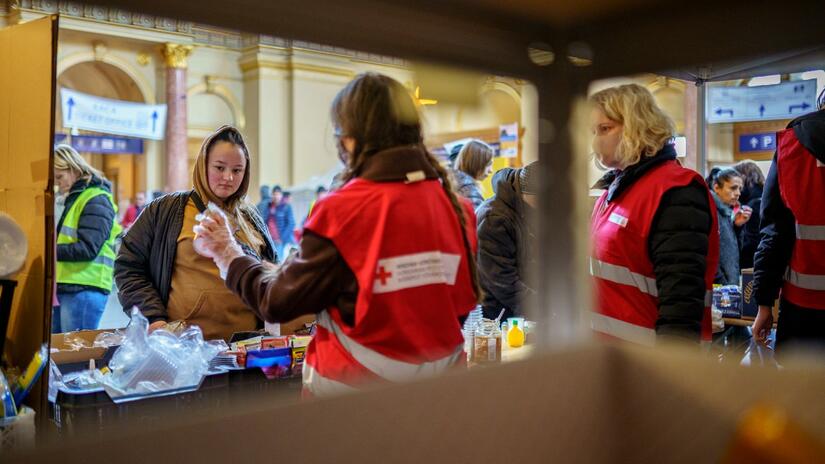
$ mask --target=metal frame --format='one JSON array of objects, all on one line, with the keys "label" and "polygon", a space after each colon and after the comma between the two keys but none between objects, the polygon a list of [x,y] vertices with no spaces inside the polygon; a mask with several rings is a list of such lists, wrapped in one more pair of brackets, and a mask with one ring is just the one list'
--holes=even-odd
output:
[{"label": "metal frame", "polygon": [[[574,214],[577,195],[585,193],[570,175],[574,161],[569,126],[572,104],[592,79],[681,68],[695,64],[745,58],[825,44],[825,29],[822,25],[821,2],[813,1],[758,2],[701,0],[687,4],[682,2],[629,2],[627,7],[607,5],[619,13],[605,14],[596,0],[572,4],[550,3],[543,15],[528,15],[529,8],[542,8],[525,0],[502,3],[455,0],[404,2],[397,0],[306,0],[302,2],[237,0],[230,3],[214,0],[103,0],[99,2],[130,10],[253,32],[334,45],[409,59],[425,60],[529,79],[538,89],[541,121],[539,157],[544,163],[539,221],[540,253],[539,306],[553,315],[548,325],[548,335],[566,338],[589,303],[582,298],[588,279],[577,279],[574,270],[584,258],[576,254],[579,245],[588,238],[587,225]],[[526,51],[529,44],[538,42],[550,45],[557,58],[552,65],[542,68],[530,62]],[[593,51],[592,67],[575,68],[565,59],[569,45],[575,41]],[[701,145],[699,164],[705,166],[704,136],[700,135]],[[704,97],[699,114],[704,117]],[[703,135],[705,121],[697,129]],[[557,21],[551,13],[559,12]]]}]

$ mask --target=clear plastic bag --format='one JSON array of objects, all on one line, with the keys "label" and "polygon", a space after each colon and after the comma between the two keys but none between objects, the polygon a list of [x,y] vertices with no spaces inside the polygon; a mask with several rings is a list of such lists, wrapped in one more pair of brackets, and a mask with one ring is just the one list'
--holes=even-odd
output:
[{"label": "clear plastic bag", "polygon": [[774,352],[773,347],[757,342],[755,338],[752,338],[739,365],[746,366],[765,367],[776,368],[780,367],[774,356]]},{"label": "clear plastic bag", "polygon": [[108,348],[112,346],[117,346],[122,344],[125,337],[125,333],[121,330],[116,330],[112,332],[108,332],[100,333],[95,339],[93,345],[95,347],[99,347]]},{"label": "clear plastic bag", "polygon": [[114,401],[121,397],[156,393],[198,386],[209,369],[209,362],[218,354],[229,349],[224,340],[204,341],[200,328],[196,326],[189,326],[179,335],[160,329],[148,334],[148,321],[137,308],[132,308],[131,321],[125,330],[125,336],[121,345],[115,352],[109,364],[110,374],[104,375],[98,373],[100,382]]}]

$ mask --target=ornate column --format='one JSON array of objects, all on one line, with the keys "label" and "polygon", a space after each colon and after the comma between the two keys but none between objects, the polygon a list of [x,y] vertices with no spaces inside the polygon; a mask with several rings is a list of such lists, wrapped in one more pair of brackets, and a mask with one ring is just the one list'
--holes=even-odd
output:
[{"label": "ornate column", "polygon": [[187,150],[187,90],[186,86],[187,76],[187,59],[192,51],[193,46],[167,43],[163,46],[162,53],[166,66],[166,91],[167,113],[165,140],[167,170],[166,171],[166,189],[172,191],[189,189],[191,183],[189,174]]}]

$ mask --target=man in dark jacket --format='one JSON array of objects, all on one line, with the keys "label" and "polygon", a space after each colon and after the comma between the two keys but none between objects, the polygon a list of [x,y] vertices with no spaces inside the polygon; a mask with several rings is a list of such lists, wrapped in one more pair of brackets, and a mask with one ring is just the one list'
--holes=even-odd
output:
[{"label": "man in dark jacket", "polygon": [[[771,309],[785,283],[786,274],[793,255],[798,233],[796,218],[783,198],[789,193],[785,188],[795,186],[812,188],[817,187],[807,179],[785,183],[780,187],[779,171],[776,153],[766,181],[762,200],[760,241],[754,261],[754,294],[760,310],[753,327],[754,337],[761,342],[765,342],[773,324]],[[815,343],[820,347],[825,346],[825,310],[800,306],[789,301],[783,295],[780,300],[780,314],[776,336],[776,351],[788,342]],[[788,126],[801,146],[816,158],[817,169],[825,169],[825,92],[820,97],[820,110],[793,120]],[[805,256],[807,262],[825,262],[825,256]],[[810,198],[811,203],[820,209],[822,198]],[[811,281],[815,280],[818,276],[810,275]]]},{"label": "man in dark jacket", "polygon": [[494,196],[482,204],[477,210],[479,252],[478,263],[479,281],[484,294],[483,309],[484,317],[494,319],[504,308],[505,312],[503,317],[522,316],[528,299],[535,298],[537,286],[527,277],[536,260],[536,235],[532,218],[535,209],[537,188],[535,178],[538,167],[534,163],[520,169],[505,168],[497,172],[492,179]]}]

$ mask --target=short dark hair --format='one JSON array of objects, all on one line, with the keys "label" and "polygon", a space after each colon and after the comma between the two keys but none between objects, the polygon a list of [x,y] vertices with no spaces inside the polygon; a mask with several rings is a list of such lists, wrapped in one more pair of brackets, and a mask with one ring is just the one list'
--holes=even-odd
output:
[{"label": "short dark hair", "polygon": [[283,191],[280,185],[274,185],[272,189],[272,193],[279,192],[283,192]]},{"label": "short dark hair", "polygon": [[291,196],[291,192],[287,191],[285,192],[283,192],[283,197],[286,198],[290,198]]},{"label": "short dark hair", "polygon": [[327,192],[327,188],[323,186],[319,186],[316,190],[316,194],[324,193]]}]

